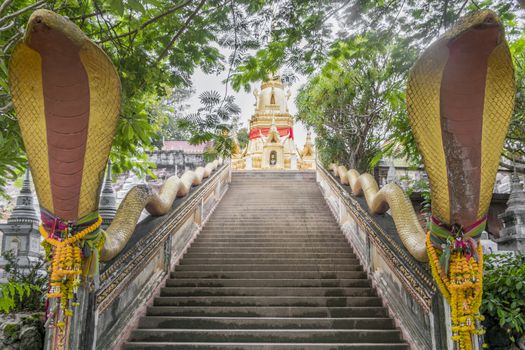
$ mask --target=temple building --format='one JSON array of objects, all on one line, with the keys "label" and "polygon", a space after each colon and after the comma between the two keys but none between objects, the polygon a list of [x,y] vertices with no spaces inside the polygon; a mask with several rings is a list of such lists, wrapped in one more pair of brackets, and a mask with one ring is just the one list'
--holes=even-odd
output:
[{"label": "temple building", "polygon": [[255,111],[250,120],[249,142],[245,150],[240,150],[237,140],[232,157],[232,164],[234,169],[241,170],[254,170],[263,169],[288,170],[311,169],[315,168],[315,157],[310,134],[303,151],[299,152],[295,144],[293,131],[294,125],[293,116],[289,113],[288,102],[291,95],[289,90],[285,91],[284,85],[279,76],[271,76],[261,84],[261,91],[255,90],[254,95],[256,99]]},{"label": "temple building", "polygon": [[[30,268],[32,264],[36,263],[39,258],[44,252],[40,244],[41,238],[38,228],[40,223],[39,214],[35,208],[34,197],[31,185],[31,178],[29,169],[26,169],[23,184],[19,194],[16,199],[16,206],[10,216],[6,223],[0,223],[0,233],[2,233],[2,238],[1,253],[11,250],[16,260],[19,268],[23,271]],[[3,257],[0,257],[0,281],[4,281],[6,277],[4,273],[3,268],[7,262]]]},{"label": "temple building", "polygon": [[204,159],[204,154],[206,149],[214,145],[210,142],[194,145],[190,144],[189,141],[179,140],[164,140],[163,143],[162,148],[148,154],[149,161],[156,165],[156,169],[154,169],[154,173],[161,179],[168,177],[174,174],[180,176],[185,172],[189,170],[193,170],[200,166],[204,166],[206,163]]}]

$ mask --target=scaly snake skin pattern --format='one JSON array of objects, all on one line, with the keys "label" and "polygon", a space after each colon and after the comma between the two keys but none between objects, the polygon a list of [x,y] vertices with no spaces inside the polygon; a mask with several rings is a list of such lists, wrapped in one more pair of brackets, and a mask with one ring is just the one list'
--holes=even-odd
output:
[{"label": "scaly snake skin pattern", "polygon": [[[10,60],[9,75],[11,93],[41,206],[65,220],[75,221],[97,209],[99,196],[98,191],[118,120],[120,105],[120,82],[114,67],[104,52],[89,40],[79,28],[65,18],[47,10],[37,10],[30,17],[25,36],[17,45]],[[83,126],[89,124],[88,130]]]},{"label": "scaly snake skin pattern", "polygon": [[[464,227],[486,215],[492,196],[495,177],[501,156],[501,152],[514,106],[515,88],[513,65],[500,20],[493,11],[485,10],[470,15],[462,19],[427,49],[416,62],[410,72],[407,93],[407,105],[411,126],[429,177],[431,188],[433,215],[446,224],[460,224]],[[464,73],[464,77],[453,77],[448,79],[449,86],[441,86],[443,77]],[[465,67],[461,72],[453,71],[454,65]],[[476,71],[468,72],[469,67],[483,67]],[[456,92],[453,96],[447,95],[447,90]],[[444,106],[452,106],[450,111],[444,110]],[[478,141],[473,145],[469,145],[474,138]],[[475,81],[477,74],[481,81]]]},{"label": "scaly snake skin pattern", "polygon": [[192,186],[200,185],[203,179],[209,177],[212,172],[220,165],[222,165],[222,160],[220,159],[207,164],[205,167],[199,167],[194,171],[187,171],[180,178],[173,176],[167,179],[162,186],[159,192],[155,193],[148,185],[142,185],[136,186],[130,190],[119,206],[115,217],[106,232],[106,241],[104,247],[101,252],[101,261],[109,261],[116,257],[125,246],[133,233],[137,222],[144,207],[151,215],[158,216],[164,215],[171,210],[174,200],[178,197],[187,196]]},{"label": "scaly snake skin pattern", "polygon": [[[514,106],[515,88],[513,65],[500,20],[493,11],[485,10],[464,17],[426,50],[422,54],[410,71],[407,92],[407,107],[413,132],[430,180],[432,203],[432,214],[447,225],[458,224],[465,227],[485,216],[491,201],[495,177],[498,168],[501,152]],[[407,250],[419,261],[427,261],[424,230],[419,223],[410,201],[399,186],[390,183],[380,190],[374,178],[369,174],[360,175],[356,170],[347,171],[345,167],[332,164],[331,169],[343,184],[350,185],[355,195],[365,195],[370,211],[377,214],[385,212],[390,207],[398,233]]]},{"label": "scaly snake skin pattern", "polygon": [[[87,214],[98,211],[100,189],[105,167],[120,114],[120,83],[117,72],[108,56],[97,46],[74,24],[62,16],[47,10],[37,10],[30,17],[25,35],[15,48],[9,64],[10,89],[40,204],[46,210],[62,220],[74,222]],[[165,182],[158,193],[146,185],[139,185],[131,189],[122,202],[111,224],[107,229],[105,245],[101,252],[101,261],[112,260],[126,245],[144,208],[156,216],[165,215],[172,207],[173,201],[188,194],[192,186],[198,185],[221,164],[223,160],[217,160],[193,171],[187,171],[180,179],[174,175]]]},{"label": "scaly snake skin pattern", "polygon": [[374,214],[381,214],[386,212],[390,208],[392,218],[396,226],[397,231],[403,244],[412,256],[419,261],[424,262],[428,261],[425,244],[425,232],[419,222],[410,200],[401,188],[396,184],[393,183],[385,185],[380,191],[378,185],[373,176],[367,173],[361,174],[355,169],[348,170],[343,166],[338,166],[332,164],[331,169],[335,175],[339,177],[342,184],[349,185],[354,195],[359,196],[364,195],[369,208],[370,212]]}]

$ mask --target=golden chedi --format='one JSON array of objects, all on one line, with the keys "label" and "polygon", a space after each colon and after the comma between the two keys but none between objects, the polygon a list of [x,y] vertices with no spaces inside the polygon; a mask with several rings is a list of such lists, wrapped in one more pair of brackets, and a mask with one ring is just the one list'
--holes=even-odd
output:
[{"label": "golden chedi", "polygon": [[301,159],[300,168],[306,170],[311,169],[315,169],[315,155],[314,146],[311,137],[311,132],[308,130],[305,144],[303,148],[302,152],[300,152]]},{"label": "golden chedi", "polygon": [[296,170],[301,168],[302,160],[294,142],[293,126],[294,126],[293,118],[288,109],[288,101],[291,95],[290,90],[286,91],[280,77],[271,76],[261,84],[261,91],[255,90],[254,95],[256,99],[255,111],[250,120],[250,126],[249,143],[242,153],[235,155],[234,168],[248,170],[257,169]]}]

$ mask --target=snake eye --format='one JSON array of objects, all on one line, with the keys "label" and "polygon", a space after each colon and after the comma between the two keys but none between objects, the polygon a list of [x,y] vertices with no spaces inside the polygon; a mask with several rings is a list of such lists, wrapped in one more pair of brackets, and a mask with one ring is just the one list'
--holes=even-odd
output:
[{"label": "snake eye", "polygon": [[496,23],[496,21],[495,17],[491,14],[490,14],[486,16],[484,20],[484,24],[486,24],[491,25]]}]

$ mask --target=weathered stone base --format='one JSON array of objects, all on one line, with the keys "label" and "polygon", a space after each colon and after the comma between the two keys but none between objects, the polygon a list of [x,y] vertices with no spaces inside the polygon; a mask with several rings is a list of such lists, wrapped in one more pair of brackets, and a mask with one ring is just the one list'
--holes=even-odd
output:
[{"label": "weathered stone base", "polygon": [[[354,199],[343,186],[324,169],[318,165],[317,172],[317,180],[325,198],[332,212],[349,242],[369,275],[393,318],[403,333],[404,338],[413,350],[443,350],[449,348],[446,331],[447,318],[445,314],[443,299],[436,290],[429,271],[426,267],[413,259],[402,245],[392,237],[397,232],[388,232],[374,220],[374,216],[369,214],[367,208],[363,208],[361,203]],[[381,215],[383,220],[388,215]],[[392,226],[387,228],[392,231]]]}]

